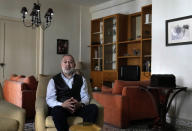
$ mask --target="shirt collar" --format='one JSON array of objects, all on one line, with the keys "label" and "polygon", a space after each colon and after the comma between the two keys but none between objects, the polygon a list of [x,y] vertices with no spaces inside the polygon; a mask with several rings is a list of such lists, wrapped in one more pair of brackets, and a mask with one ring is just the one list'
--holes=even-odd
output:
[{"label": "shirt collar", "polygon": [[73,73],[71,78],[70,79],[66,77],[63,73],[62,71],[61,74],[62,78],[68,79],[69,80],[73,78],[75,74],[76,73]]}]

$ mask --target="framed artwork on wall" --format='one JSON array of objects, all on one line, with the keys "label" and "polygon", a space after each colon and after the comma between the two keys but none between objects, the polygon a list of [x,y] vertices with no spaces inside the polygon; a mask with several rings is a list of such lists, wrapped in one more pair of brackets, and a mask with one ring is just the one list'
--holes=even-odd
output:
[{"label": "framed artwork on wall", "polygon": [[166,46],[182,45],[187,44],[192,44],[192,14],[191,16],[187,16],[173,19],[167,20],[166,21]]},{"label": "framed artwork on wall", "polygon": [[67,54],[68,52],[68,48],[69,44],[68,40],[62,39],[57,39],[57,54]]}]

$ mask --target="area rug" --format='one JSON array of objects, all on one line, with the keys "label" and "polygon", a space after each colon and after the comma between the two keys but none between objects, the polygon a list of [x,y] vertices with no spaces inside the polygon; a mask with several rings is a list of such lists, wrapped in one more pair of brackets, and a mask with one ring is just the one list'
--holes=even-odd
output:
[{"label": "area rug", "polygon": [[[152,131],[146,128],[148,127],[145,125],[138,125],[134,127],[133,126],[127,129],[120,129],[112,126],[108,124],[104,124],[102,130],[103,131]],[[26,123],[24,129],[24,131],[35,131],[34,127],[34,123]]]},{"label": "area rug", "polygon": [[[141,124],[131,125],[129,128],[125,129],[120,129],[118,128],[105,123],[103,126],[102,131],[156,131],[158,130],[153,130],[148,128],[148,124]],[[24,131],[35,131],[34,124],[35,123],[26,123],[24,129]],[[186,128],[179,126],[181,127],[177,127],[176,131],[192,131],[192,129],[188,128]]]}]

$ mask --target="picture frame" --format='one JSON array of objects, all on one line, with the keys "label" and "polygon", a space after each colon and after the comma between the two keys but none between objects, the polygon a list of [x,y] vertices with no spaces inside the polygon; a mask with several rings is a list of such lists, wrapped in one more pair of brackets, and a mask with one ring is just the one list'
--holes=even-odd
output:
[{"label": "picture frame", "polygon": [[192,44],[192,15],[188,16],[167,20],[166,21],[166,46],[184,45],[188,44]]},{"label": "picture frame", "polygon": [[57,54],[67,54],[68,52],[68,48],[69,44],[68,40],[62,39],[57,39]]}]

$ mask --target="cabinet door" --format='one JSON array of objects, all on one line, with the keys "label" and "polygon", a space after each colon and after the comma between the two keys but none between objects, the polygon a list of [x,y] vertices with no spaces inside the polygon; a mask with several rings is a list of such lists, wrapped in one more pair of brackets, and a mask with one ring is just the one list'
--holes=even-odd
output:
[{"label": "cabinet door", "polygon": [[109,45],[104,45],[104,70],[115,70],[116,68],[116,44],[113,44]]},{"label": "cabinet door", "polygon": [[104,19],[104,54],[103,52],[104,58],[104,66],[103,64],[104,70],[116,70],[116,50],[117,34],[117,17],[115,16],[114,16]]},{"label": "cabinet door", "polygon": [[102,53],[103,47],[102,49],[103,39],[103,19],[95,19],[97,20],[92,20],[91,23],[91,47],[90,45],[91,51],[91,71],[102,71],[102,57],[103,59]]},{"label": "cabinet door", "polygon": [[102,46],[100,45],[92,45],[91,48],[91,71],[102,71]]},{"label": "cabinet door", "polygon": [[141,77],[142,75],[141,80],[143,80],[150,79],[151,67],[151,48],[152,50],[151,46],[152,38],[151,40],[152,36],[152,18],[151,20],[152,14],[152,5],[149,5],[142,7],[142,63],[141,61],[142,65],[142,72]]},{"label": "cabinet door", "polygon": [[102,75],[102,71],[92,71],[91,74],[92,84],[92,88],[94,88],[96,86],[100,88],[101,88],[102,84],[102,77],[103,79]]}]

